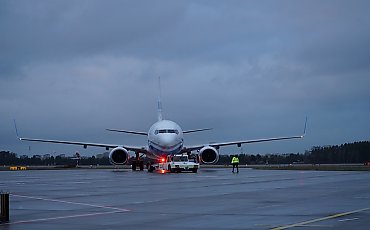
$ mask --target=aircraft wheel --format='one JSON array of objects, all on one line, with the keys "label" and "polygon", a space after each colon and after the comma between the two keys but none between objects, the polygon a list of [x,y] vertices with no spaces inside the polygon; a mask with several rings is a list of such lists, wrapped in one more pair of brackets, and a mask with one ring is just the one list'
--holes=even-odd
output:
[{"label": "aircraft wheel", "polygon": [[144,162],[142,161],[140,161],[139,164],[140,171],[143,171],[144,169]]},{"label": "aircraft wheel", "polygon": [[132,164],[132,170],[135,171],[136,171],[136,161],[133,161]]}]

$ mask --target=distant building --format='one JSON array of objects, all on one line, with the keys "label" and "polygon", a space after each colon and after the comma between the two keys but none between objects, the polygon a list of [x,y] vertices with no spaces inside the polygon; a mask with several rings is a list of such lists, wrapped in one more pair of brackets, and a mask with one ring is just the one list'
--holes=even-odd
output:
[{"label": "distant building", "polygon": [[66,155],[64,154],[60,154],[58,155],[57,156],[57,157],[64,158],[66,158]]},{"label": "distant building", "polygon": [[50,154],[46,154],[42,156],[42,160],[49,159],[51,158],[51,155]]}]

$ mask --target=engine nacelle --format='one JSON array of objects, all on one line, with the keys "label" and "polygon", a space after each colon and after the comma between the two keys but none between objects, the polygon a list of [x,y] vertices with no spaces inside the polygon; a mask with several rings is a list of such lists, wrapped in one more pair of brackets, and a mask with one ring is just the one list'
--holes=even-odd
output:
[{"label": "engine nacelle", "polygon": [[213,147],[209,146],[206,146],[199,150],[200,160],[205,164],[214,164],[218,162],[219,158],[219,154],[217,150]]},{"label": "engine nacelle", "polygon": [[116,147],[110,152],[109,156],[109,160],[111,164],[116,165],[124,165],[127,161],[129,156],[128,152],[125,148],[121,147]]}]

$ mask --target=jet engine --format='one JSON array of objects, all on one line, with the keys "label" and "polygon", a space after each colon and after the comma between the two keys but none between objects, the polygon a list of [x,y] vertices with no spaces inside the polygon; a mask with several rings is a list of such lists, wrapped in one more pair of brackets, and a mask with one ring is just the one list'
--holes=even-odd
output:
[{"label": "jet engine", "polygon": [[116,165],[124,165],[127,161],[129,156],[128,152],[125,148],[121,147],[117,147],[113,149],[112,149],[109,155],[109,160],[111,164]]},{"label": "jet engine", "polygon": [[214,164],[218,162],[219,158],[219,154],[217,150],[213,147],[209,146],[206,146],[201,149],[200,149],[199,153],[201,161],[205,164]]}]

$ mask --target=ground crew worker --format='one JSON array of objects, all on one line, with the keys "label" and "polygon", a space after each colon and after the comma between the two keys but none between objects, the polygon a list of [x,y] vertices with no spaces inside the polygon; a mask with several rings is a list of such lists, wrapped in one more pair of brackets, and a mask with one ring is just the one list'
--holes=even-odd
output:
[{"label": "ground crew worker", "polygon": [[237,155],[235,155],[234,157],[233,155],[232,161],[233,162],[231,162],[233,167],[232,171],[234,174],[234,170],[236,166],[237,172],[238,174],[239,170],[238,168],[239,160],[239,159]]}]

